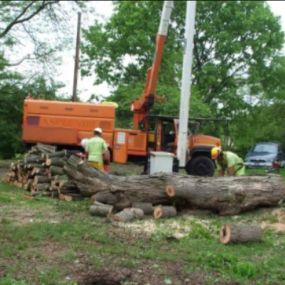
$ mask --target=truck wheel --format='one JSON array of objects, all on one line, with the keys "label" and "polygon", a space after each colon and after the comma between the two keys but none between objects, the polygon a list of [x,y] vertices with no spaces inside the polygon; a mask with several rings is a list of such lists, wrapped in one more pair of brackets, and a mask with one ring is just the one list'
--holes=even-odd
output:
[{"label": "truck wheel", "polygon": [[187,162],[186,171],[189,175],[204,176],[213,176],[215,171],[215,166],[212,160],[209,158],[205,156],[198,156]]}]

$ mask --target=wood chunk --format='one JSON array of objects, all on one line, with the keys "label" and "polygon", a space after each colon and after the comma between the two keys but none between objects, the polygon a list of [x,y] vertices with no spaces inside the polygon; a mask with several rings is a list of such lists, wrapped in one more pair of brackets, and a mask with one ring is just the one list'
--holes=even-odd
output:
[{"label": "wood chunk", "polygon": [[52,175],[63,175],[64,173],[64,171],[62,167],[55,166],[51,166],[50,169],[51,176]]},{"label": "wood chunk", "polygon": [[109,192],[105,191],[103,192],[99,192],[92,196],[92,200],[95,201],[105,204],[114,205],[118,202],[117,197],[113,194]]},{"label": "wood chunk", "polygon": [[142,209],[132,208],[127,208],[112,216],[112,218],[114,221],[121,222],[127,222],[136,219],[142,219],[144,216],[143,210]]},{"label": "wood chunk", "polygon": [[40,184],[36,184],[35,187],[37,190],[38,191],[45,191],[49,190],[50,184],[48,183],[38,183]]},{"label": "wood chunk", "polygon": [[154,210],[154,208],[152,204],[151,203],[135,202],[133,204],[132,202],[132,207],[135,208],[137,208],[142,209],[145,215],[152,215]]},{"label": "wood chunk", "polygon": [[91,215],[106,217],[110,215],[112,215],[111,214],[113,210],[113,206],[112,205],[102,204],[104,203],[95,202],[94,204],[90,206],[89,211]]},{"label": "wood chunk", "polygon": [[154,210],[153,215],[155,219],[166,218],[173,217],[177,215],[177,212],[175,207],[171,206],[158,206],[154,208]]},{"label": "wood chunk", "polygon": [[261,241],[262,235],[262,230],[260,226],[259,225],[245,224],[226,224],[221,227],[220,232],[220,242],[224,244],[237,243],[250,242],[257,241]]}]

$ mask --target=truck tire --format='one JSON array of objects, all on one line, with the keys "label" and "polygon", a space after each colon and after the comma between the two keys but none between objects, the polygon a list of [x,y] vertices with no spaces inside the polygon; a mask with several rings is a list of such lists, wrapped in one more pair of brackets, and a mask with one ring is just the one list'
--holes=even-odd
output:
[{"label": "truck tire", "polygon": [[186,171],[189,175],[204,176],[213,176],[215,171],[215,166],[212,160],[206,156],[198,156],[187,162]]}]

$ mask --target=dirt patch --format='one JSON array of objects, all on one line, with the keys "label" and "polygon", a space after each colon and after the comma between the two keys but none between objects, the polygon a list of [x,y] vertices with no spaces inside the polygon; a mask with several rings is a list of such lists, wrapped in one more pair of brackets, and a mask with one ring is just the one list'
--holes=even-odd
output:
[{"label": "dirt patch", "polygon": [[186,275],[183,271],[183,265],[178,262],[156,263],[149,261],[139,263],[137,269],[133,269],[116,267],[110,264],[110,265],[99,270],[93,270],[83,273],[78,280],[80,285],[122,285],[126,284],[137,285],[153,284],[160,285],[173,284],[177,285],[188,284],[204,284],[204,280],[203,276],[198,274]]},{"label": "dirt patch", "polygon": [[83,279],[78,283],[81,285],[118,285],[123,284],[123,282],[130,278],[132,274],[131,270],[127,269],[118,270],[114,269],[110,270],[109,268],[105,268],[100,270],[99,271],[90,273],[89,275],[83,276]]},{"label": "dirt patch", "polygon": [[[50,223],[59,223],[63,219],[62,218],[59,214],[52,212],[48,212],[44,215],[40,216],[39,217],[38,210],[29,209],[25,208],[19,208],[15,209],[10,206],[0,206],[0,216],[2,216],[2,219],[14,221],[12,222],[16,225],[23,225],[33,223],[45,222]],[[0,217],[0,221],[1,223],[1,219]]]}]

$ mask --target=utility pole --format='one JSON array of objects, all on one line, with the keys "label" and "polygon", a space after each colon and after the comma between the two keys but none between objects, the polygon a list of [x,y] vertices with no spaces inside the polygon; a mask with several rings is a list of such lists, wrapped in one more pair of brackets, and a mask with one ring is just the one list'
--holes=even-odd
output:
[{"label": "utility pole", "polygon": [[82,13],[78,12],[77,33],[76,42],[76,48],[75,59],[74,70],[73,87],[72,100],[74,103],[77,99],[77,83],[78,79],[79,61],[80,43],[80,36],[81,18],[81,14]]},{"label": "utility pole", "polygon": [[196,1],[187,1],[187,5],[185,27],[185,41],[183,61],[183,68],[181,90],[180,101],[179,124],[178,143],[177,154],[179,161],[179,167],[185,167],[186,161],[186,156],[188,148],[188,121],[190,105],[191,88],[192,72],[193,50],[193,45],[195,30],[195,19],[196,5]]}]

